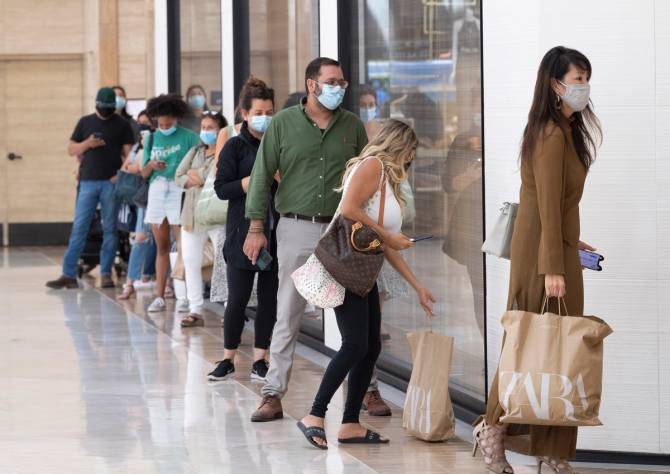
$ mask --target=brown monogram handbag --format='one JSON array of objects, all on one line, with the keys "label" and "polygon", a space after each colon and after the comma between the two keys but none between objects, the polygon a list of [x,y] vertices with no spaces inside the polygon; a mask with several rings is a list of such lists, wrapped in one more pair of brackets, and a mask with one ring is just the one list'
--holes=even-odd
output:
[{"label": "brown monogram handbag", "polygon": [[[375,230],[359,221],[355,222],[337,214],[326,233],[319,240],[314,254],[332,277],[346,289],[362,297],[366,296],[372,289],[376,282],[384,261],[384,251],[382,245],[382,239]],[[380,187],[380,202],[378,224],[383,227],[386,190],[386,180],[383,171]]]}]

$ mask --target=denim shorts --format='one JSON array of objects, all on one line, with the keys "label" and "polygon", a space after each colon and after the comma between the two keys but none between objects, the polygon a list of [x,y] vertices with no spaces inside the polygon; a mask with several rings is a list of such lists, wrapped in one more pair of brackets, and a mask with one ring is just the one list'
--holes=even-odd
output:
[{"label": "denim shorts", "polygon": [[183,189],[177,186],[174,180],[170,180],[159,176],[150,183],[148,195],[148,201],[145,218],[145,223],[152,224],[162,224],[166,217],[170,225],[180,225],[181,204]]}]

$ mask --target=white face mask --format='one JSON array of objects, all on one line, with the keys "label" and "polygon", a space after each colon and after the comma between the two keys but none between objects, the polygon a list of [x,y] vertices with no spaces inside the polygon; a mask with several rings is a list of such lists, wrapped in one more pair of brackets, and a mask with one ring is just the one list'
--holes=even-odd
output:
[{"label": "white face mask", "polygon": [[580,112],[586,108],[589,102],[590,96],[590,84],[566,84],[561,81],[557,81],[566,88],[565,94],[559,97],[572,109],[577,112]]}]

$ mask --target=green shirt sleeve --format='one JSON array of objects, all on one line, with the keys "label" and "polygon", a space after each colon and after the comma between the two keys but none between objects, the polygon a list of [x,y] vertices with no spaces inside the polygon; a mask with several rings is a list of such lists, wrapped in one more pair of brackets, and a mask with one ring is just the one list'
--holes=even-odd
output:
[{"label": "green shirt sleeve", "polygon": [[275,173],[279,168],[279,157],[280,151],[279,147],[280,129],[278,120],[273,120],[264,135],[259,148],[250,178],[249,188],[246,201],[246,217],[249,219],[256,219],[265,220],[267,215],[270,192]]}]

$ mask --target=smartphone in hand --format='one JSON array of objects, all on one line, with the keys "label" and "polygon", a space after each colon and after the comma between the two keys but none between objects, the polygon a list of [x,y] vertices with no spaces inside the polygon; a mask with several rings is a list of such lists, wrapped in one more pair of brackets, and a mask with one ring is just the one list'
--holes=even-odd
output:
[{"label": "smartphone in hand", "polygon": [[259,268],[262,271],[266,270],[271,264],[273,260],[273,258],[266,248],[262,248],[256,261],[256,264]]},{"label": "smartphone in hand", "polygon": [[579,250],[579,254],[582,267],[592,270],[597,271],[602,271],[603,269],[600,263],[604,260],[603,256],[594,252],[583,250]]},{"label": "smartphone in hand", "polygon": [[433,235],[427,234],[425,235],[421,235],[413,237],[410,238],[410,241],[413,242],[418,242],[426,240],[429,240],[433,238]]}]

